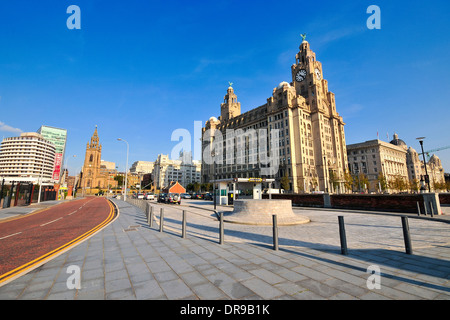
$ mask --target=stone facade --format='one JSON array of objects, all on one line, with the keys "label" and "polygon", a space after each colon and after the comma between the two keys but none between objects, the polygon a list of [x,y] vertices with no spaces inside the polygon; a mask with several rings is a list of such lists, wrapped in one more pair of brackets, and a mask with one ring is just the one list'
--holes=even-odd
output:
[{"label": "stone facade", "polygon": [[[354,175],[364,174],[369,179],[369,185],[365,188],[361,186],[360,191],[367,191],[371,192],[386,191],[392,192],[401,191],[410,191],[412,183],[419,187],[419,182],[425,175],[425,170],[424,163],[420,158],[416,150],[408,146],[403,140],[399,139],[398,135],[394,134],[393,140],[388,143],[377,139],[355,144],[347,145],[349,172]],[[434,182],[444,182],[444,171],[440,159],[435,155],[432,156],[427,163],[427,169],[430,179],[431,189],[434,189]],[[405,182],[405,190],[395,190],[388,184],[399,178]],[[379,183],[380,179],[380,174],[384,177],[388,185],[384,191]]]},{"label": "stone facade", "polygon": [[90,141],[86,146],[85,160],[83,165],[79,187],[81,187],[84,194],[89,194],[98,192],[98,189],[108,189],[108,187],[117,187],[117,182],[114,178],[114,171],[112,174],[104,165],[102,169],[101,157],[102,147],[99,140],[98,132],[96,127]]},{"label": "stone facade", "polygon": [[[223,149],[220,153],[224,160],[222,164],[208,162],[202,159],[202,182],[214,181],[214,176],[218,179],[259,177],[275,178],[275,188],[279,188],[283,177],[287,176],[289,180],[289,189],[295,192],[328,191],[331,187],[329,181],[332,176],[339,190],[344,191],[344,173],[347,169],[347,155],[343,120],[336,111],[335,96],[328,89],[328,83],[323,76],[322,64],[318,61],[308,42],[304,40],[299,47],[299,51],[295,58],[295,64],[291,65],[292,83],[282,82],[275,88],[265,104],[241,114],[241,107],[233,88],[230,84],[221,107],[221,114],[219,118],[211,117],[206,123],[202,131],[202,151],[209,146],[211,153],[218,152],[211,147],[216,136],[215,131],[219,130],[224,138]],[[237,130],[241,129],[247,133],[261,129],[266,130],[269,140],[273,131],[278,129],[277,154],[279,166],[273,174],[267,175],[262,174],[262,154],[257,151],[261,145],[260,141],[249,134],[244,139],[243,148],[235,147],[232,153],[226,151],[226,146],[233,142],[227,134],[227,130]],[[267,154],[272,153],[275,148],[269,144]]]}]

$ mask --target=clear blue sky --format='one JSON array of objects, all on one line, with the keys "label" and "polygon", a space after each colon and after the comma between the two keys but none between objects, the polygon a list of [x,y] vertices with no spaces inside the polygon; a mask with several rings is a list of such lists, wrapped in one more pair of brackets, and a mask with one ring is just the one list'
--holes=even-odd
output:
[{"label": "clear blue sky", "polygon": [[[377,138],[377,131],[381,140],[392,139],[394,132],[409,145],[419,151],[420,147],[415,137],[425,136],[425,150],[450,145],[449,121],[450,117],[450,53],[449,1],[289,1],[225,1],[221,0],[207,1],[100,1],[88,0],[54,1],[42,0],[38,1],[1,1],[0,7],[0,137],[14,136],[21,132],[35,131],[42,125],[68,129],[66,156],[71,173],[81,168],[87,143],[97,125],[103,149],[102,159],[116,163],[124,171],[127,146],[116,138],[123,138],[130,143],[129,165],[138,160],[154,161],[159,153],[169,154],[177,142],[170,141],[174,129],[183,128],[193,132],[194,121],[205,121],[212,116],[218,116],[229,81],[233,82],[243,112],[264,104],[281,81],[291,81],[290,69],[301,41],[299,33],[307,33],[307,39],[323,67],[330,91],[335,92],[337,109],[346,123],[346,139],[349,144]],[[381,8],[381,30],[371,30],[366,27],[367,7],[374,4]],[[81,12],[81,30],[69,30],[66,25],[68,5],[79,5]],[[450,149],[438,152],[446,171],[450,172]]]}]

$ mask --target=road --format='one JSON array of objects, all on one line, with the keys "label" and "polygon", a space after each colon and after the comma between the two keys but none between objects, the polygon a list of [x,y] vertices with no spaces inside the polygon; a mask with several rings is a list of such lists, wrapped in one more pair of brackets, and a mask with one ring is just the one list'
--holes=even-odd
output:
[{"label": "road", "polygon": [[3,221],[0,221],[0,286],[5,283],[41,265],[50,259],[60,254],[94,234],[114,219],[116,213],[113,206],[106,198],[96,197],[92,197],[63,203],[23,216]]}]

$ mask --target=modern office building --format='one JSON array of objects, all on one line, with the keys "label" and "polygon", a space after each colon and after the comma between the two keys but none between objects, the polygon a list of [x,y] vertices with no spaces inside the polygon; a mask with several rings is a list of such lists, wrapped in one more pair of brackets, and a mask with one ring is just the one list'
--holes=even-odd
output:
[{"label": "modern office building", "polygon": [[169,158],[169,155],[160,154],[154,163],[153,176],[154,185],[156,190],[161,190],[167,187],[173,182],[177,182],[186,188],[189,183],[201,182],[201,162],[196,160],[184,161],[187,157],[180,156],[181,159],[173,160]]},{"label": "modern office building", "polygon": [[56,149],[54,144],[50,141],[46,139],[40,134],[32,132],[30,133],[23,133],[16,137],[11,137],[3,139],[0,148],[0,177],[9,183],[13,181],[18,182],[27,182],[35,184],[42,182],[42,184],[53,185],[55,181],[53,178]]},{"label": "modern office building", "polygon": [[[289,189],[294,192],[330,191],[330,179],[340,192],[344,191],[344,174],[347,169],[347,155],[343,119],[337,112],[334,94],[328,90],[328,83],[324,76],[324,69],[307,41],[303,40],[295,57],[295,63],[291,66],[292,82],[282,82],[275,88],[266,103],[245,113],[241,113],[241,106],[231,84],[228,88],[221,107],[220,117],[210,117],[202,131],[202,150],[209,150],[215,161],[207,161],[203,151],[202,166],[202,182],[210,182],[215,179],[262,178],[275,179],[275,188],[280,188],[282,179],[286,176],[289,180]],[[222,141],[215,145],[218,130]],[[272,159],[276,157],[272,164],[267,162],[267,158]],[[273,143],[274,135],[276,139]]]}]

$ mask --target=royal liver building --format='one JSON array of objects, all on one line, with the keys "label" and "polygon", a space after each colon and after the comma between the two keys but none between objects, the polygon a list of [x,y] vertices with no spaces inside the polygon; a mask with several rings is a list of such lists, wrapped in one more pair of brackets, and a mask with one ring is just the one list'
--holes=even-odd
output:
[{"label": "royal liver building", "polygon": [[231,83],[221,105],[221,114],[218,118],[212,117],[207,121],[203,129],[202,148],[203,152],[202,163],[202,182],[209,182],[219,179],[250,178],[275,178],[274,187],[279,188],[282,180],[288,177],[290,190],[295,193],[319,191],[344,192],[344,173],[347,169],[347,155],[343,120],[336,110],[335,95],[328,90],[328,82],[324,78],[322,64],[318,61],[308,42],[304,38],[295,57],[295,64],[291,65],[292,82],[281,82],[273,91],[272,95],[265,104],[242,114],[240,105]]}]

